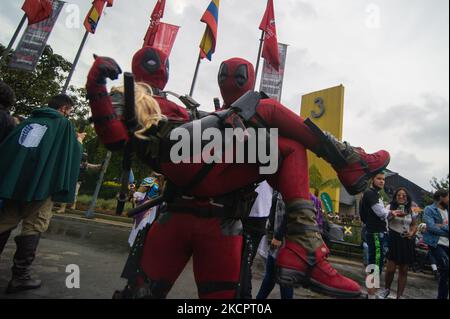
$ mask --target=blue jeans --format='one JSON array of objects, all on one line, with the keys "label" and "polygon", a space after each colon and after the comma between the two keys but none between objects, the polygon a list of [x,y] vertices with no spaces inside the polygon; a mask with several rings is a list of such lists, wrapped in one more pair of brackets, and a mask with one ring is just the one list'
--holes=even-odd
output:
[{"label": "blue jeans", "polygon": [[[259,291],[255,299],[266,299],[272,291],[276,284],[275,279],[275,271],[276,259],[269,254],[266,263],[266,269],[265,276]],[[281,299],[293,299],[293,295],[294,291],[292,287],[286,287],[280,286]]]},{"label": "blue jeans", "polygon": [[449,294],[449,259],[448,254],[449,248],[438,244],[437,248],[431,247],[430,248],[431,253],[436,260],[439,271],[440,277],[438,292],[438,296],[437,299],[447,299]]},{"label": "blue jeans", "polygon": [[366,266],[367,267],[369,263],[369,248],[367,243],[365,242],[364,241],[362,245],[363,247],[363,262],[364,266]]}]

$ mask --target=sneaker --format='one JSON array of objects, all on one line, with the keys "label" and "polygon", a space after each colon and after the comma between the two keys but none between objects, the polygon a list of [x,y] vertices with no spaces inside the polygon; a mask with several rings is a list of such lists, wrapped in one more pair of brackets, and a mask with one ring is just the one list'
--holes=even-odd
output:
[{"label": "sneaker", "polygon": [[386,298],[390,295],[390,291],[389,289],[385,289],[377,293],[377,299],[388,299]]}]

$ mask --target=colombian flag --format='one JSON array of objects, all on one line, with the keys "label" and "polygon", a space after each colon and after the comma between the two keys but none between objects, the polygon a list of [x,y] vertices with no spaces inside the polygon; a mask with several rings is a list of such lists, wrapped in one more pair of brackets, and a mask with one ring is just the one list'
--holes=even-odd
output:
[{"label": "colombian flag", "polygon": [[94,0],[93,5],[91,9],[86,17],[84,24],[85,27],[87,31],[91,33],[95,33],[97,26],[102,14],[105,4],[106,3],[108,7],[112,7],[113,5],[113,0]]},{"label": "colombian flag", "polygon": [[219,8],[220,0],[212,0],[208,8],[202,17],[200,21],[206,23],[206,29],[200,45],[200,55],[202,59],[206,58],[211,61],[212,55],[215,51],[217,35],[218,26]]}]

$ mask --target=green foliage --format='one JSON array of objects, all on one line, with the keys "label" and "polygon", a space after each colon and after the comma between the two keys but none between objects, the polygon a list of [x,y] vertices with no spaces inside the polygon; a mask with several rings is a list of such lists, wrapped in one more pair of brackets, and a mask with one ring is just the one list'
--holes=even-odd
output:
[{"label": "green foliage", "polygon": [[[113,199],[105,199],[101,198],[97,200],[96,205],[96,209],[102,210],[104,211],[115,212],[115,211],[117,204],[117,200]],[[86,207],[90,205],[92,200],[92,196],[88,195],[80,195],[78,198],[77,203],[82,205]],[[131,203],[127,202],[126,202],[125,206],[125,210],[128,210],[132,208]]]},{"label": "green foliage", "polygon": [[321,192],[325,189],[330,188],[332,189],[339,188],[341,184],[339,180],[337,179],[331,179],[325,180],[318,168],[314,165],[312,165],[309,170],[310,186],[310,188],[314,190],[314,195],[319,196]]},{"label": "green foliage", "polygon": [[449,174],[447,174],[447,177],[439,180],[435,177],[431,178],[430,185],[431,185],[433,189],[431,193],[425,193],[424,196],[424,201],[426,205],[430,205],[434,202],[433,197],[433,193],[434,193],[439,190],[449,190]]},{"label": "green foliage", "polygon": [[449,174],[447,174],[447,177],[440,180],[439,180],[435,177],[434,176],[430,182],[430,183],[433,188],[434,191],[443,190],[449,190]]},{"label": "green foliage", "polygon": [[102,199],[115,199],[117,194],[120,192],[120,184],[114,185],[108,184],[110,185],[104,183],[101,188],[99,195],[99,198]]},{"label": "green foliage", "polygon": [[[99,164],[103,162],[106,156],[107,150],[100,142],[93,131],[92,133],[88,133],[84,147],[84,151],[88,153],[88,162],[94,164]],[[111,181],[120,182],[120,178],[122,173],[122,152],[113,153],[107,170],[105,176],[105,181]],[[151,169],[137,158],[133,158],[132,166],[134,177],[138,184],[146,177],[150,176]],[[85,185],[82,185],[83,190],[81,191],[84,193],[92,194],[98,179],[99,172],[87,172],[85,180]]]},{"label": "green foliage", "polygon": [[[7,66],[14,51],[11,51],[6,59],[0,61],[0,78],[9,85],[16,92],[17,102],[12,110],[13,114],[28,117],[33,109],[46,104],[51,97],[61,93],[72,64],[59,55],[53,52],[51,47],[47,45],[40,59],[34,72],[29,72],[9,69]],[[99,141],[92,125],[88,124],[89,110],[89,104],[86,98],[86,90],[83,88],[78,88],[70,86],[67,93],[74,101],[76,106],[70,118],[78,131],[83,131],[87,134],[84,143],[84,151],[88,153],[88,162],[94,164],[102,163],[105,159],[107,150]],[[105,180],[119,180],[122,172],[122,153],[114,153],[105,176]],[[80,191],[83,194],[93,194],[99,176],[99,172],[87,172],[84,182]],[[150,174],[150,168],[135,158],[133,161],[133,172],[135,177],[139,182]],[[112,189],[102,187],[100,195],[106,198],[115,198]],[[0,44],[0,57],[6,48]]]},{"label": "green foliage", "polygon": [[[26,117],[30,115],[33,109],[45,105],[51,97],[61,93],[65,82],[72,65],[69,61],[65,60],[62,56],[55,54],[50,46],[46,46],[34,72],[8,69],[8,65],[13,53],[12,50],[6,58],[0,62],[0,78],[13,89],[17,98],[16,105],[11,109],[14,114],[21,115]],[[82,119],[86,120],[89,112],[85,89],[75,88],[74,86],[70,86],[67,94],[73,98],[76,104],[76,108],[72,118],[79,120]],[[4,46],[0,44],[0,57],[5,50]]]}]

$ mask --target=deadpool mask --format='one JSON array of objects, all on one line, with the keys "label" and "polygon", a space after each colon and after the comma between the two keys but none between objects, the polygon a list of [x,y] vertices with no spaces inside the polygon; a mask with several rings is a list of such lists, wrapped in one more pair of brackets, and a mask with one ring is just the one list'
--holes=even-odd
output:
[{"label": "deadpool mask", "polygon": [[218,75],[218,81],[222,96],[225,103],[225,107],[229,107],[237,100],[247,92],[253,90],[255,81],[255,74],[253,65],[249,61],[239,58],[232,58],[222,63]]},{"label": "deadpool mask", "polygon": [[132,67],[133,73],[137,82],[143,82],[150,85],[151,87],[164,90],[169,78],[169,63],[168,56],[160,50],[149,46],[141,49],[133,56]]}]

